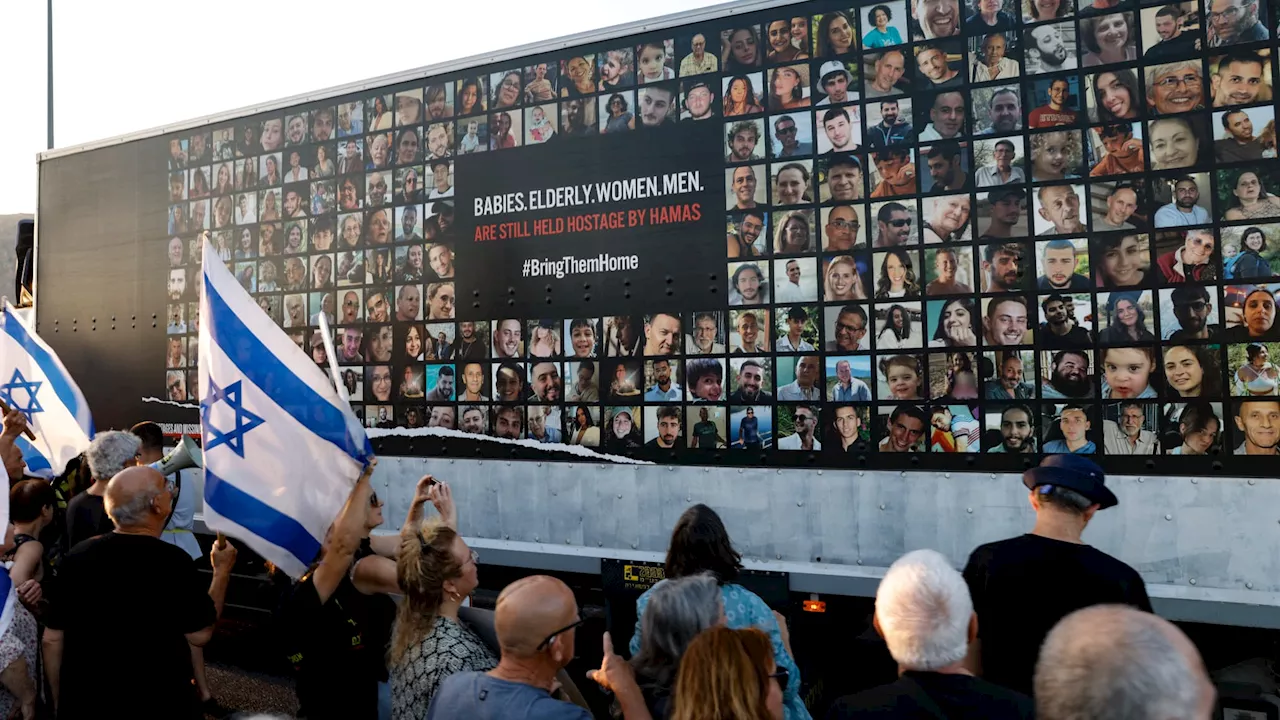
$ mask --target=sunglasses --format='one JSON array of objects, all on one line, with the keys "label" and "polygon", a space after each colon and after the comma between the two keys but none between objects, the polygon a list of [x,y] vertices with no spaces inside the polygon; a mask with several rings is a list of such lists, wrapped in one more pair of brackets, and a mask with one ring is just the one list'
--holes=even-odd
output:
[{"label": "sunglasses", "polygon": [[545,638],[534,650],[539,651],[546,647],[559,635],[582,626],[586,621],[583,619],[579,618],[576,622],[552,633]]},{"label": "sunglasses", "polygon": [[780,687],[785,690],[789,684],[789,671],[786,667],[777,666],[775,672],[770,674],[769,677],[777,680]]}]

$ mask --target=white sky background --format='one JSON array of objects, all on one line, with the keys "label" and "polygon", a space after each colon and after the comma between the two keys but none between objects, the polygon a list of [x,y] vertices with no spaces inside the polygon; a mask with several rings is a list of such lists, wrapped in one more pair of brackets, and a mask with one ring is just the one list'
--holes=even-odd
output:
[{"label": "white sky background", "polygon": [[[718,0],[648,0],[644,4],[571,0],[562,4],[521,0],[400,2],[366,4],[328,0],[219,0],[207,3],[184,0],[54,0],[55,146],[64,147],[482,53],[716,4]],[[0,3],[0,26],[8,31],[0,49],[0,93],[10,109],[0,114],[0,137],[6,138],[6,152],[0,154],[0,214],[36,212],[36,154],[46,148],[46,3],[41,0],[13,0]]]}]

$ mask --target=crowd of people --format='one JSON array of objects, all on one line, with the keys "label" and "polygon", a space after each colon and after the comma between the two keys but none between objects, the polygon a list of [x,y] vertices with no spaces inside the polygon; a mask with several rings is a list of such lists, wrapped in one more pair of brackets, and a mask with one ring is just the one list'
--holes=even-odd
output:
[{"label": "crowd of people", "polygon": [[[976,547],[962,573],[936,550],[915,550],[892,563],[877,590],[873,625],[898,667],[898,680],[815,707],[805,690],[786,619],[742,583],[743,561],[718,513],[701,503],[685,510],[672,531],[662,579],[636,600],[637,620],[623,659],[605,632],[600,667],[577,680],[567,674],[584,618],[573,591],[560,579],[534,574],[502,589],[493,612],[472,607],[468,599],[480,584],[477,555],[464,540],[451,487],[429,475],[420,478],[398,535],[372,533],[384,522],[383,505],[370,481],[377,462],[366,468],[334,521],[313,564],[298,581],[273,573],[281,597],[273,618],[294,672],[300,718],[417,720],[487,719],[588,720],[594,716],[577,683],[593,681],[611,698],[613,716],[631,720],[785,720],[864,718],[1210,718],[1217,696],[1196,648],[1176,626],[1154,615],[1141,576],[1122,562],[1084,543],[1083,532],[1097,512],[1119,503],[1097,464],[1076,455],[1053,455],[1023,475],[1036,521],[1029,534]],[[220,535],[206,558],[189,542],[190,514],[178,512],[182,478],[167,478],[150,464],[160,459],[164,437],[153,423],[98,434],[80,461],[55,482],[23,477],[13,442],[26,426],[21,412],[9,412],[0,439],[0,454],[10,475],[11,521],[0,550],[17,594],[11,620],[0,635],[0,717],[83,719],[125,712],[133,718],[266,717],[232,714],[212,697],[199,650],[213,638],[238,552]]]}]

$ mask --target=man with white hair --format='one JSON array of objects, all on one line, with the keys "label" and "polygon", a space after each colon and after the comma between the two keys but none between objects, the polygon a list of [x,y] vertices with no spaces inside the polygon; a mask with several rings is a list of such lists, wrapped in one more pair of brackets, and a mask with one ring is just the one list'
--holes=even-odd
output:
[{"label": "man with white hair", "polygon": [[964,571],[976,611],[983,622],[978,645],[981,675],[990,681],[1027,694],[1032,692],[1032,674],[1042,641],[1059,620],[1075,610],[1103,603],[1127,604],[1150,613],[1151,605],[1141,576],[1127,564],[1083,542],[1082,533],[1096,512],[1119,504],[1115,495],[1106,485],[1103,470],[1087,458],[1071,454],[1048,455],[1039,465],[1022,474],[1037,521],[1030,533],[975,548]]},{"label": "man with white hair", "polygon": [[68,548],[73,548],[81,541],[113,530],[114,526],[105,509],[104,499],[108,482],[126,467],[136,464],[142,441],[132,433],[114,430],[97,433],[84,455],[94,481],[87,490],[78,494],[67,505],[67,518]]},{"label": "man with white hair", "polygon": [[893,563],[880,583],[876,593],[874,624],[900,669],[898,681],[837,700],[826,720],[873,716],[882,717],[937,718],[980,717],[992,720],[1032,718],[1033,708],[1030,698],[974,676],[964,663],[971,643],[976,639],[979,621],[962,575],[937,551],[925,549],[908,553]]},{"label": "man with white hair", "polygon": [[1180,629],[1158,616],[1121,605],[1099,605],[1076,611],[1058,623],[1043,642],[1035,674],[1036,717],[1045,720],[1111,717],[1139,720],[1200,719],[1214,718],[1216,692],[1197,649]]}]

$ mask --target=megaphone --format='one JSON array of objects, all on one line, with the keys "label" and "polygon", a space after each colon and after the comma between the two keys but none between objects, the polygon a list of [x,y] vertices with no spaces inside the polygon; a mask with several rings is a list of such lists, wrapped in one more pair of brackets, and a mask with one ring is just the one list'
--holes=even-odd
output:
[{"label": "megaphone", "polygon": [[190,436],[184,435],[176,448],[159,461],[152,463],[148,466],[157,470],[166,477],[176,472],[190,468],[202,468],[202,451]]}]

